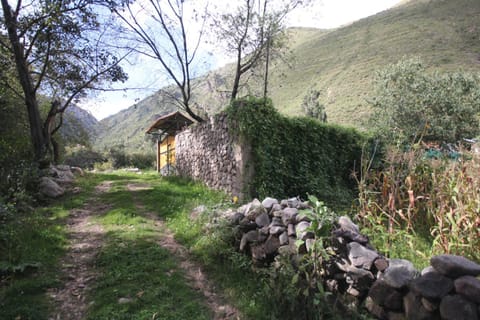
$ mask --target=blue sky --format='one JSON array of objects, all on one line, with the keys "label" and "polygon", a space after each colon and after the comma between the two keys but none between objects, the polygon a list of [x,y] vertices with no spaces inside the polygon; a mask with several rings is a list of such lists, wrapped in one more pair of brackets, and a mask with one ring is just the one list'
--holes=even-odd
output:
[{"label": "blue sky", "polygon": [[[164,76],[159,64],[145,57],[135,57],[123,66],[129,75],[129,79],[126,83],[116,86],[116,89],[127,88],[139,88],[134,90],[127,90],[104,92],[83,102],[80,106],[88,110],[99,120],[116,113],[130,106],[155,92],[166,84]],[[291,13],[287,21],[288,26],[312,27],[325,29],[338,27],[387,9],[401,2],[401,0],[313,0],[308,8],[297,10]],[[227,63],[232,59],[209,47],[208,51],[213,51],[213,56],[204,60],[208,62],[204,69],[214,69]],[[222,1],[223,4],[230,3],[226,1]]]}]

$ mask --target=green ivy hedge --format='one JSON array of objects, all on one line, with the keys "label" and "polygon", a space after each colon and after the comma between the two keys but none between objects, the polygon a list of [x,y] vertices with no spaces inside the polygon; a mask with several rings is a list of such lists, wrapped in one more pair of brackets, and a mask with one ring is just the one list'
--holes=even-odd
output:
[{"label": "green ivy hedge", "polygon": [[226,109],[231,122],[231,127],[235,130],[250,143],[252,150],[254,174],[247,191],[253,197],[260,197],[271,196],[280,198],[284,197],[299,196],[305,198],[307,193],[316,195],[334,208],[349,206],[354,198],[355,182],[352,178],[353,168],[359,166],[362,148],[368,140],[366,136],[353,129],[322,123],[312,118],[288,118],[279,114],[273,106],[271,100],[248,97],[234,102]]}]

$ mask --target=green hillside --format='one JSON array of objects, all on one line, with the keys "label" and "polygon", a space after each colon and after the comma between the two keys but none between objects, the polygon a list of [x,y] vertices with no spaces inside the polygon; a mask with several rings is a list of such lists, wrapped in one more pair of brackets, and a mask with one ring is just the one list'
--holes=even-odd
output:
[{"label": "green hillside", "polygon": [[[291,57],[288,68],[284,63],[274,63],[271,70],[269,93],[278,109],[288,115],[302,115],[300,104],[309,89],[314,88],[321,90],[322,94],[321,98],[326,107],[329,122],[355,126],[361,128],[363,122],[369,115],[369,108],[367,100],[372,91],[372,81],[375,71],[406,56],[420,56],[428,66],[440,70],[453,70],[480,71],[480,0],[412,0],[396,7],[338,29],[331,30],[303,29],[298,28],[289,30]],[[96,143],[101,148],[121,143],[131,150],[150,150],[151,146],[144,137],[144,131],[152,120],[157,116],[171,111],[174,107],[163,99],[160,92],[133,106],[102,121],[104,129]],[[224,91],[229,88],[231,65],[209,73],[205,78],[197,79],[196,100],[201,109],[209,113],[214,113],[225,105],[226,99]],[[249,84],[251,92],[260,87],[253,82]]]}]

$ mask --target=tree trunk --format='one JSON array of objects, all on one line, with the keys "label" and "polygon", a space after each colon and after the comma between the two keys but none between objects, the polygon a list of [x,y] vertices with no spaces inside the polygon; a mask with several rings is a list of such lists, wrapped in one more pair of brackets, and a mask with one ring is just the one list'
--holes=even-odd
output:
[{"label": "tree trunk", "polygon": [[42,123],[35,91],[30,75],[24,52],[23,46],[20,41],[20,38],[18,34],[16,17],[14,17],[12,10],[7,0],[1,0],[2,7],[4,14],[5,24],[7,28],[9,40],[12,47],[14,57],[19,79],[24,95],[24,99],[28,114],[29,120],[31,139],[34,150],[35,161],[39,162],[44,159],[47,154],[47,147],[42,128]]},{"label": "tree trunk", "polygon": [[240,46],[239,45],[238,52],[237,62],[235,76],[233,84],[232,89],[231,95],[230,102],[233,102],[236,98],[238,94],[239,86],[241,75],[241,60],[242,50]]},{"label": "tree trunk", "polygon": [[268,81],[269,69],[270,51],[270,36],[267,40],[266,53],[265,71],[264,78],[264,91],[263,96],[265,100],[266,100],[268,92]]}]

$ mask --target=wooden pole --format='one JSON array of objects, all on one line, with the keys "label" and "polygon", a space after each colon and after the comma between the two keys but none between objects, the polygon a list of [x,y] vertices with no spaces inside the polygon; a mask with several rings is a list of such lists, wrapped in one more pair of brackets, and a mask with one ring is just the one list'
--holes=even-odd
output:
[{"label": "wooden pole", "polygon": [[157,138],[157,166],[156,168],[158,173],[160,172],[160,158],[161,160],[160,155],[160,140]]}]

